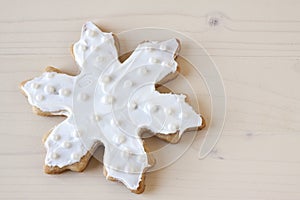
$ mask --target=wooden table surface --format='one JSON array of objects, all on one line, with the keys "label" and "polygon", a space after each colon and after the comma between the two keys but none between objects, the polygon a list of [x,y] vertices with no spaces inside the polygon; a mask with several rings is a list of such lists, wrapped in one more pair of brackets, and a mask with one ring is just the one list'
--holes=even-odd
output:
[{"label": "wooden table surface", "polygon": [[[300,102],[300,1],[293,0],[281,1],[261,0],[245,1],[231,0],[223,1],[219,0],[181,1],[114,1],[64,1],[60,0],[44,1],[1,0],[0,15],[0,76],[1,80],[0,91],[0,161],[0,199],[168,199],[244,199],[259,199],[281,200],[300,199]],[[18,84],[23,80],[40,74],[47,65],[55,65],[68,72],[77,72],[69,50],[71,44],[78,40],[82,24],[90,19],[104,29],[115,33],[141,27],[162,27],[178,31],[191,37],[205,47],[218,67],[223,78],[227,99],[227,115],[222,136],[214,150],[206,159],[198,160],[199,145],[203,139],[204,132],[200,132],[193,144],[184,155],[173,164],[163,169],[147,174],[146,189],[142,195],[133,194],[120,184],[106,181],[102,173],[102,164],[93,159],[84,173],[68,172],[58,176],[45,175],[42,169],[45,153],[41,140],[44,133],[60,122],[63,118],[44,118],[33,114],[30,107],[18,89]],[[205,102],[200,105],[205,114],[210,115]]]}]

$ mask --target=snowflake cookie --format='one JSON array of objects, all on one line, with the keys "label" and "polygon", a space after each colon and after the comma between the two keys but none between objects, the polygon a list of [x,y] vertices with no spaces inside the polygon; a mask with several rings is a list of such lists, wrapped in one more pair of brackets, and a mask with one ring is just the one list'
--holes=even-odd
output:
[{"label": "snowflake cookie", "polygon": [[103,32],[90,21],[83,26],[80,40],[73,45],[73,53],[76,63],[80,66],[81,73],[75,76],[67,75],[52,67],[48,67],[42,75],[22,83],[21,88],[37,114],[46,116],[55,115],[63,115],[67,117],[64,121],[52,129],[43,140],[47,153],[45,160],[45,172],[51,174],[60,173],[66,170],[79,171],[84,170],[94,150],[100,145],[104,145],[105,149],[103,160],[104,168],[104,173],[107,179],[120,181],[133,192],[140,193],[144,191],[144,174],[154,162],[147,153],[141,135],[146,130],[165,140],[173,143],[178,142],[183,132],[192,128],[204,128],[204,122],[201,116],[194,111],[185,101],[186,96],[181,94],[161,93],[155,90],[155,84],[164,81],[177,70],[177,64],[174,59],[179,51],[179,40],[173,39],[160,42],[148,41],[141,43],[133,52],[127,60],[121,63],[118,58],[115,37],[110,33]]}]

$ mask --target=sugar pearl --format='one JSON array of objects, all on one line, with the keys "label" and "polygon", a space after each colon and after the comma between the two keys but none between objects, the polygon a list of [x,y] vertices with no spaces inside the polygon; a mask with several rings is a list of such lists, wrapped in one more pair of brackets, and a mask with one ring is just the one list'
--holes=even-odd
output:
[{"label": "sugar pearl", "polygon": [[149,111],[153,113],[153,112],[157,112],[159,109],[160,108],[156,105],[148,104],[147,106],[149,110]]},{"label": "sugar pearl", "polygon": [[109,76],[105,75],[101,78],[101,82],[105,84],[109,83],[110,81],[111,83],[112,78]]},{"label": "sugar pearl", "polygon": [[124,87],[127,88],[132,87],[133,86],[133,82],[131,80],[128,80],[124,81]]},{"label": "sugar pearl", "polygon": [[150,63],[155,64],[159,63],[160,62],[159,59],[155,58],[150,58],[149,61]]},{"label": "sugar pearl", "polygon": [[57,141],[60,140],[61,136],[60,138],[60,135],[56,134],[54,135],[53,136],[53,140]]},{"label": "sugar pearl", "polygon": [[36,89],[37,89],[41,86],[37,83],[32,83],[31,86],[31,88]]},{"label": "sugar pearl", "polygon": [[105,104],[110,104],[114,103],[115,99],[112,95],[107,95],[102,98],[102,102]]},{"label": "sugar pearl", "polygon": [[100,121],[101,119],[100,115],[95,114],[94,116],[93,114],[93,119],[96,121]]},{"label": "sugar pearl", "polygon": [[71,93],[72,92],[68,89],[65,88],[61,89],[59,93],[63,96],[69,96]]},{"label": "sugar pearl", "polygon": [[95,37],[97,34],[97,32],[92,30],[87,30],[87,32],[88,36],[93,37]]},{"label": "sugar pearl", "polygon": [[42,101],[46,98],[42,95],[36,95],[36,100],[38,101]]},{"label": "sugar pearl", "polygon": [[59,154],[55,153],[52,153],[51,156],[52,159],[58,159],[59,158]]},{"label": "sugar pearl", "polygon": [[83,44],[80,44],[79,47],[82,51],[86,51],[87,50],[87,46]]},{"label": "sugar pearl", "polygon": [[63,145],[64,148],[70,148],[71,147],[71,143],[69,142],[64,142]]},{"label": "sugar pearl", "polygon": [[85,101],[87,101],[89,99],[89,95],[85,93],[80,93],[78,97],[78,100]]},{"label": "sugar pearl", "polygon": [[136,102],[130,102],[128,106],[129,106],[129,108],[134,110],[137,109],[138,106]]},{"label": "sugar pearl", "polygon": [[167,115],[172,115],[174,113],[173,109],[169,108],[167,108],[166,107],[165,112]]},{"label": "sugar pearl", "polygon": [[47,85],[46,87],[45,85],[44,91],[49,94],[51,94],[55,93],[55,88],[53,86]]},{"label": "sugar pearl", "polygon": [[139,73],[142,75],[146,75],[148,72],[148,70],[144,67],[143,67],[139,69]]},{"label": "sugar pearl", "polygon": [[71,153],[71,158],[74,160],[79,160],[80,158],[79,154],[75,153],[73,153],[72,155]]}]

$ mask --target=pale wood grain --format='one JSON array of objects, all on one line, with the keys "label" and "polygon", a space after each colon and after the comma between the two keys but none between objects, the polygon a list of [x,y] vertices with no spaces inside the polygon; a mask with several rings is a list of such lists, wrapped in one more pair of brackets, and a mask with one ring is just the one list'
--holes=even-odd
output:
[{"label": "pale wood grain", "polygon": [[[257,199],[300,199],[300,144],[300,94],[299,90],[300,80],[300,2],[295,0],[283,1],[239,1],[235,0],[223,1],[210,0],[174,2],[174,1],[70,1],[36,1],[2,0],[0,10],[0,92],[0,161],[0,199],[159,199]],[[191,148],[174,164],[164,169],[147,174],[145,193],[139,196],[132,194],[122,185],[106,181],[102,174],[102,166],[94,159],[84,173],[66,173],[59,176],[45,175],[42,170],[44,155],[44,149],[41,141],[42,135],[62,120],[62,118],[45,118],[31,114],[31,109],[18,89],[18,84],[23,80],[40,74],[47,65],[54,65],[74,74],[78,72],[70,54],[70,45],[78,39],[82,23],[91,19],[104,29],[116,33],[133,28],[154,26],[174,29],[190,36],[199,42],[207,49],[219,68],[224,81],[228,98],[227,107],[227,115],[223,136],[210,156],[203,160],[197,159],[200,144],[204,135],[198,135]],[[214,11],[224,14],[218,26],[210,27],[207,22],[207,16]],[[205,114],[209,115],[209,102],[205,96],[201,106]]]}]

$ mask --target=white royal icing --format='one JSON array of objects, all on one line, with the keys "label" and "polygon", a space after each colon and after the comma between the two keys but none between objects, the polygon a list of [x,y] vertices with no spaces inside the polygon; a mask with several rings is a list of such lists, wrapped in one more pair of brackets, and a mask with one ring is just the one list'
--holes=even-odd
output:
[{"label": "white royal icing", "polygon": [[67,116],[66,120],[54,128],[45,142],[47,153],[45,161],[45,165],[63,167],[78,162],[97,142],[105,145],[104,164],[108,177],[112,177],[122,182],[129,188],[133,190],[137,190],[143,174],[150,166],[140,135],[142,130],[147,129],[155,133],[168,134],[178,132],[180,136],[188,128],[201,126],[202,122],[201,116],[194,112],[191,106],[186,103],[184,95],[168,94],[161,94],[155,90],[155,84],[169,74],[176,72],[177,64],[174,59],[177,53],[179,45],[176,39],[159,42],[148,41],[139,45],[128,59],[122,63],[118,60],[118,55],[112,33],[104,33],[91,22],[87,22],[82,29],[81,39],[73,47],[73,52],[77,63],[81,69],[81,73],[76,76],[71,76],[54,72],[47,72],[27,82],[23,87],[30,104],[37,107],[42,111],[59,115],[63,114]]}]

